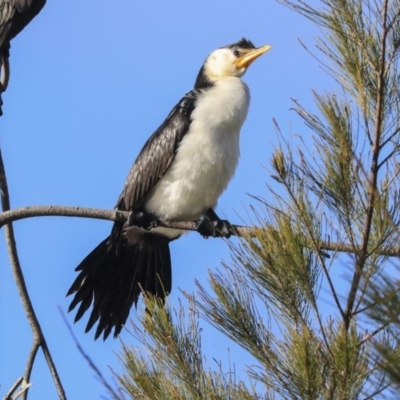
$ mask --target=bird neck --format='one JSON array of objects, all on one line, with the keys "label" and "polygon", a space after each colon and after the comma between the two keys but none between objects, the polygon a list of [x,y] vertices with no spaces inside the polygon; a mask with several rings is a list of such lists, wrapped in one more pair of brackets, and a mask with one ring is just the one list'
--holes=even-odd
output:
[{"label": "bird neck", "polygon": [[209,78],[206,74],[204,65],[203,65],[200,70],[197,76],[195,83],[194,89],[205,89],[210,88],[214,86],[214,82],[211,80]]}]

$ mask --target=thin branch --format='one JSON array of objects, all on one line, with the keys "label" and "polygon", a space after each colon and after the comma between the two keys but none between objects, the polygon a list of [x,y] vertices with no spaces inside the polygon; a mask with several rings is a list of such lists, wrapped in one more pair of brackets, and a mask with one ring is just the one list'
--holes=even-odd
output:
[{"label": "thin branch", "polygon": [[104,376],[94,362],[90,357],[83,349],[72,329],[66,318],[64,313],[59,306],[59,311],[66,326],[79,352],[85,360],[86,360],[90,367],[95,373],[101,382],[109,392],[115,400],[122,400],[121,396],[119,396],[106,380]]},{"label": "thin branch", "polygon": [[369,400],[375,398],[376,396],[384,391],[389,388],[392,384],[392,382],[390,382],[388,383],[379,389],[378,389],[370,395],[362,399],[365,400]]},{"label": "thin branch", "polygon": [[[111,210],[65,206],[28,206],[7,211],[0,214],[0,228],[6,224],[15,221],[32,217],[47,216],[81,217],[86,218],[106,220],[117,222],[125,222],[128,218],[131,212],[116,210]],[[188,221],[170,222],[158,220],[158,226],[167,228],[187,230],[192,231],[196,231],[198,226],[198,221]],[[250,236],[254,234],[254,230],[255,228],[233,225],[233,229],[232,234],[238,236]]]},{"label": "thin branch", "polygon": [[373,303],[367,305],[367,306],[360,308],[356,308],[356,309],[353,314],[353,316],[355,316],[359,314],[363,314],[366,311],[376,306],[377,304],[377,302],[373,302]]},{"label": "thin branch", "polygon": [[388,33],[393,27],[393,26],[397,21],[400,16],[400,9],[399,7],[396,13],[393,17],[391,21],[387,24],[386,29]]},{"label": "thin branch", "polygon": [[386,328],[389,325],[394,321],[392,320],[391,320],[379,327],[369,334],[367,335],[357,343],[358,348],[359,347],[371,339]]},{"label": "thin branch", "polygon": [[[38,351],[40,347],[40,341],[35,338],[34,337],[34,341],[33,341],[31,350],[28,356],[28,359],[26,365],[24,374],[25,378],[26,381],[29,382],[35,359]],[[26,400],[28,392],[24,392],[24,398],[22,399]]]},{"label": "thin branch", "polygon": [[126,221],[129,215],[129,212],[125,211],[88,208],[63,206],[30,206],[4,211],[0,216],[0,228],[8,223],[31,217],[48,216],[55,216],[76,217],[98,219],[122,222]]},{"label": "thin branch", "polygon": [[[313,230],[309,222],[306,218],[302,218],[304,222],[308,232],[307,232],[310,238],[312,246],[311,249],[313,249],[317,252],[317,256],[325,276],[338,310],[343,317],[344,314],[340,302],[331,278],[329,274],[328,268],[326,267],[325,262],[320,252],[321,246],[317,244],[315,239],[313,235]],[[287,192],[288,192],[300,215],[302,216],[302,210],[296,195],[288,184],[285,184]],[[316,310],[317,317],[324,340],[329,351],[330,350],[326,334],[317,308]],[[316,305],[315,298],[313,303]]]},{"label": "thin branch", "polygon": [[[125,222],[130,214],[126,211],[99,209],[91,208],[68,206],[31,206],[23,207],[6,211],[0,214],[0,228],[11,222],[35,217],[50,216],[78,217],[85,218],[106,220],[116,222]],[[352,254],[358,249],[350,244],[327,241],[323,241],[319,243],[319,249],[328,251],[348,253]],[[198,221],[180,221],[171,222],[158,220],[158,226],[167,228],[191,231],[197,231]],[[252,227],[237,225],[232,225],[231,235],[247,238],[256,236],[264,228],[258,227]],[[379,252],[380,256],[396,257],[400,256],[400,246],[398,247],[383,247]]]},{"label": "thin branch", "polygon": [[17,379],[17,380],[12,386],[6,394],[4,398],[4,400],[11,400],[14,398],[13,395],[15,392],[20,386],[24,381],[24,377],[21,377]]},{"label": "thin branch", "polygon": [[369,240],[371,232],[373,216],[375,209],[376,190],[377,184],[379,165],[380,145],[383,120],[384,98],[385,69],[386,51],[386,41],[388,32],[387,25],[387,15],[388,1],[386,0],[383,5],[383,19],[382,24],[383,28],[381,40],[381,49],[380,53],[377,95],[377,100],[375,116],[376,120],[375,125],[374,142],[372,152],[372,157],[371,174],[369,180],[369,196],[365,227],[362,239],[362,245],[360,255],[357,260],[347,301],[344,320],[346,331],[349,327],[355,301],[363,269],[367,255]]},{"label": "thin branch", "polygon": [[385,140],[380,143],[380,149],[383,149],[396,135],[400,133],[400,128],[396,128],[393,133],[390,134]]},{"label": "thin branch", "polygon": [[399,148],[397,146],[378,164],[378,170],[388,161],[397,153],[399,152]]},{"label": "thin branch", "polygon": [[[34,339],[34,343],[40,343],[60,399],[65,400],[66,396],[53,361],[40,325],[35,313],[25,282],[17,251],[13,226],[9,221],[5,227],[5,236],[12,269],[17,288],[29,323],[31,327]],[[10,201],[6,176],[2,155],[0,149],[0,182],[1,202],[3,211],[6,212],[10,209]],[[29,383],[29,379],[33,365],[32,352],[27,361],[28,362],[24,377],[27,383]],[[26,399],[27,391],[24,391],[24,399]]]}]

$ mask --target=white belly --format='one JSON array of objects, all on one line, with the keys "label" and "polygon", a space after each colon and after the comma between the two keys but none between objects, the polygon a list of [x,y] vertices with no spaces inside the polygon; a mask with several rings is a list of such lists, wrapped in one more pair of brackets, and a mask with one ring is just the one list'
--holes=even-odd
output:
[{"label": "white belly", "polygon": [[247,114],[249,102],[249,94],[247,86],[238,78],[227,78],[220,81],[211,89],[204,91],[197,101],[196,107],[192,114],[192,122],[188,132],[181,142],[174,160],[167,172],[149,193],[144,203],[147,210],[166,220],[197,220],[211,207],[215,206],[219,197],[227,186],[235,171],[239,157],[239,133]]}]

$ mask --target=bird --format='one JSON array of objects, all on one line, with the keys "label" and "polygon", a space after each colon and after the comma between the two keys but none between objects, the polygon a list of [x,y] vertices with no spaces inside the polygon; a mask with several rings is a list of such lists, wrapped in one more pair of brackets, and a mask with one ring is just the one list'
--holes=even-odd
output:
[{"label": "bird", "polygon": [[114,338],[119,335],[128,317],[132,306],[136,306],[141,293],[153,295],[163,301],[171,291],[172,277],[169,243],[182,235],[185,231],[159,226],[159,221],[199,221],[197,231],[205,237],[229,237],[233,229],[228,221],[219,219],[214,209],[220,196],[233,176],[239,160],[239,134],[248,112],[250,97],[248,86],[241,79],[252,62],[270,49],[269,45],[256,48],[250,40],[243,38],[235,43],[219,48],[209,54],[197,75],[193,89],[183,96],[164,121],[146,142],[132,166],[116,205],[116,209],[130,212],[127,222],[115,222],[110,233],[76,268],[79,273],[66,295],[74,295],[69,307],[69,312],[79,305],[74,322],[78,321],[92,305],[92,309],[84,332],[90,331],[97,321],[95,340],[102,335],[105,341],[114,328]]},{"label": "bird", "polygon": [[0,86],[0,117],[2,113],[1,107],[2,103],[1,95],[7,88],[10,74],[9,59],[10,41],[18,35],[36,16],[42,9],[47,1],[45,0],[0,0],[0,64],[2,75],[1,73]]}]

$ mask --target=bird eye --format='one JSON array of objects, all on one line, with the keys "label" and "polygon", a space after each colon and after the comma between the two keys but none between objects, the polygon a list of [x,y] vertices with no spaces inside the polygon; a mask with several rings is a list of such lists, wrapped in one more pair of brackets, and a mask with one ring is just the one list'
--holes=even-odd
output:
[{"label": "bird eye", "polygon": [[232,53],[237,57],[240,55],[240,51],[238,50],[236,50]]}]

